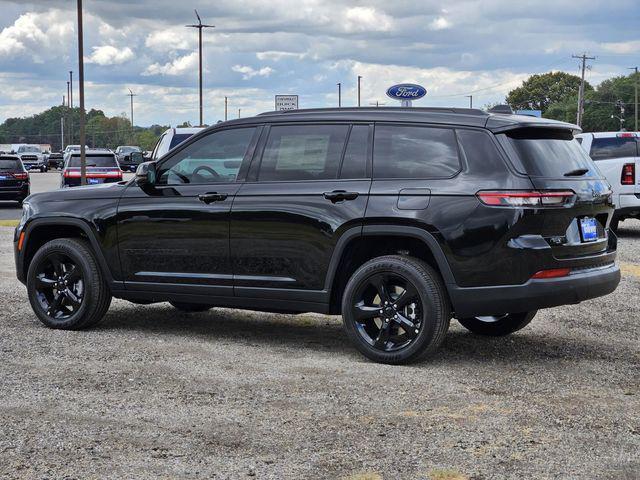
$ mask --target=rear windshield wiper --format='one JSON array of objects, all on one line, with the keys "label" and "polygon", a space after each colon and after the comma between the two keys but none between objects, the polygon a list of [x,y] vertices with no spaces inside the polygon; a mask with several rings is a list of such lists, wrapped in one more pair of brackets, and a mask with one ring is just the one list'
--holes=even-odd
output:
[{"label": "rear windshield wiper", "polygon": [[578,168],[580,169],[575,169],[565,173],[564,174],[565,177],[577,176],[581,176],[584,175],[589,172],[589,169],[585,168]]}]

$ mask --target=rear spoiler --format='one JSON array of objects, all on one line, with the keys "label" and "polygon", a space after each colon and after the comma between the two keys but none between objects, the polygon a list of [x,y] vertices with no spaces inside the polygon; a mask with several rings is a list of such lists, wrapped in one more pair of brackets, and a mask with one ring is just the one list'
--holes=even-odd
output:
[{"label": "rear spoiler", "polygon": [[542,128],[558,130],[569,130],[574,135],[581,133],[582,129],[577,125],[544,118],[520,116],[518,115],[499,115],[490,115],[487,120],[485,127],[494,133],[502,133],[516,129],[527,128]]}]

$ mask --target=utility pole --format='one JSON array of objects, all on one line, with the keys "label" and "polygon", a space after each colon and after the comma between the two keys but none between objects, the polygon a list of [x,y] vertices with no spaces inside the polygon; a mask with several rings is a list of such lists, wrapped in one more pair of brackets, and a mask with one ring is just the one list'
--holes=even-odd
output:
[{"label": "utility pole", "polygon": [[70,108],[73,108],[73,72],[71,71],[69,71],[70,81],[70,94],[69,96]]},{"label": "utility pole", "polygon": [[340,109],[341,105],[341,83],[337,83],[338,91],[338,106]]},{"label": "utility pole", "polygon": [[581,55],[572,55],[572,58],[581,59],[581,82],[579,88],[578,106],[577,115],[577,125],[581,127],[583,117],[584,109],[584,81],[586,65],[586,60],[595,60],[595,57],[589,57],[584,53]]},{"label": "utility pole", "polygon": [[357,79],[357,104],[359,108],[361,105],[361,82],[362,76],[358,76]]},{"label": "utility pole", "polygon": [[70,83],[71,82],[67,81],[67,93],[66,100],[67,98],[67,103],[65,103],[65,106],[70,107],[69,98],[70,100]]},{"label": "utility pole", "polygon": [[64,116],[62,116],[60,120],[61,120],[61,129],[60,133],[61,137],[61,151],[64,150],[65,146],[64,145]]},{"label": "utility pole", "polygon": [[78,39],[79,83],[80,111],[80,139],[81,169],[81,185],[86,185],[86,156],[85,123],[84,87],[84,72],[83,49],[83,32],[82,9],[82,0],[77,0],[78,30]]},{"label": "utility pole", "polygon": [[473,107],[473,95],[465,95],[465,97],[469,98],[469,108],[472,109]]},{"label": "utility pole", "polygon": [[133,93],[131,89],[129,87],[129,94],[126,94],[130,97],[131,123],[131,137],[133,141],[134,125],[134,104],[133,97],[138,95]]},{"label": "utility pole", "polygon": [[198,28],[199,46],[199,120],[199,126],[203,127],[203,97],[202,80],[203,76],[202,59],[202,32],[203,28],[214,28],[214,25],[209,25],[203,24],[197,10],[194,9],[196,16],[198,20],[198,24],[186,25],[186,27],[194,28]]},{"label": "utility pole", "polygon": [[635,67],[631,67],[628,69],[634,70],[635,75],[634,76],[635,95],[634,110],[635,126],[634,131],[638,132],[638,68],[637,66]]},{"label": "utility pole", "polygon": [[228,98],[226,95],[224,98],[224,121],[227,121],[228,119]]},{"label": "utility pole", "polygon": [[239,108],[238,111],[238,119],[242,118],[241,117],[241,108]]}]

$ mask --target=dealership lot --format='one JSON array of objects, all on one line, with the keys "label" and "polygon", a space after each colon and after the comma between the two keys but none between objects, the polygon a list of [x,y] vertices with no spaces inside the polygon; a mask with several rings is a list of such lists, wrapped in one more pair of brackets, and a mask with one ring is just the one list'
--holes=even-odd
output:
[{"label": "dealership lot", "polygon": [[[0,269],[1,273],[0,360],[2,365],[0,407],[0,476],[31,478],[139,477],[274,478],[434,478],[447,472],[464,476],[443,478],[637,478],[640,466],[637,455],[640,445],[639,349],[640,221],[622,224],[618,256],[625,276],[615,294],[576,306],[568,306],[541,312],[529,327],[508,338],[483,338],[471,335],[454,321],[442,349],[432,361],[406,367],[379,365],[364,360],[345,340],[339,318],[316,315],[284,315],[215,309],[207,313],[181,314],[167,304],[138,306],[116,299],[102,324],[93,330],[80,332],[53,331],[42,327],[29,308],[24,287],[15,280],[10,228],[0,228]],[[32,175],[47,181],[56,173]]]}]

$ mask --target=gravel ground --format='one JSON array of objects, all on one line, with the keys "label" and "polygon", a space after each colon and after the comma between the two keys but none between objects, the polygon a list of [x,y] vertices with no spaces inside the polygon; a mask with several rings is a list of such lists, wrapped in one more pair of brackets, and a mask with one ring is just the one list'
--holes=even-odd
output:
[{"label": "gravel ground", "polygon": [[167,304],[139,306],[116,300],[100,327],[84,332],[53,331],[42,327],[29,308],[24,287],[15,280],[9,228],[0,228],[1,315],[0,331],[0,478],[332,478],[371,479],[640,478],[640,327],[640,222],[624,222],[619,245],[624,278],[615,294],[586,303],[542,311],[528,328],[504,339],[474,337],[454,322],[439,355],[431,361],[403,368],[366,362],[345,340],[339,318],[316,315],[281,315],[217,309],[201,314],[179,314]]}]

